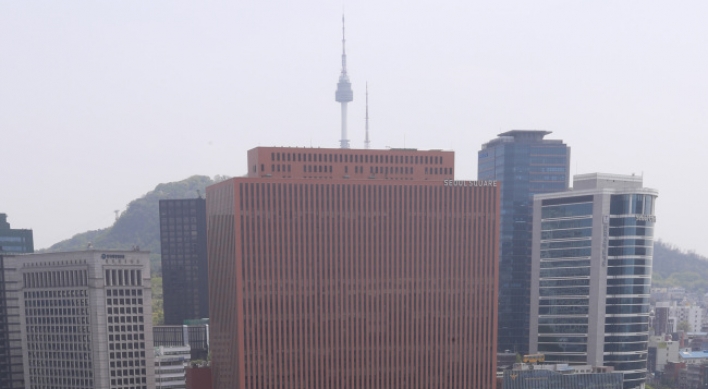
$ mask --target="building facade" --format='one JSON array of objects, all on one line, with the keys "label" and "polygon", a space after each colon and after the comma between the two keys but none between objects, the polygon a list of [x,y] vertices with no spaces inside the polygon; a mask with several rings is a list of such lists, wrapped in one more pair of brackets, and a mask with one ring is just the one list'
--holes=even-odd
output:
[{"label": "building facade", "polygon": [[185,320],[205,318],[209,317],[208,286],[206,222],[206,201],[202,197],[193,199],[181,199],[159,200],[160,224],[161,256],[163,284],[164,323],[168,325],[182,325]]},{"label": "building facade", "polygon": [[194,364],[186,368],[186,389],[212,389],[212,376],[211,367],[204,365],[198,365]]},{"label": "building facade", "polygon": [[133,251],[89,251],[78,252],[33,254],[12,257],[9,266],[19,309],[19,325],[24,372],[24,387],[28,389],[146,389],[154,387],[151,293],[148,253]]},{"label": "building facade", "polygon": [[701,364],[688,364],[685,371],[681,373],[684,376],[682,382],[683,383],[682,388],[689,389],[702,389],[708,387],[708,363]]},{"label": "building facade", "polygon": [[544,139],[551,132],[530,130],[515,130],[500,134],[497,138],[486,143],[478,153],[478,180],[498,180],[501,185],[501,206],[499,308],[498,350],[526,354],[529,346],[530,289],[531,275],[531,243],[532,197],[536,194],[564,191],[568,188],[569,182],[570,148],[561,141]]},{"label": "building facade", "polygon": [[25,389],[23,362],[22,357],[22,337],[20,315],[20,300],[19,296],[20,282],[17,271],[17,263],[13,256],[0,252],[0,388],[15,389]]},{"label": "building facade", "polygon": [[549,370],[537,370],[509,370],[504,372],[502,388],[507,389],[568,389],[572,388],[595,389],[622,389],[623,385],[622,374],[610,372],[586,373],[563,373],[559,371]]},{"label": "building facade", "polygon": [[[424,388],[447,387],[486,389],[495,387],[496,351],[496,310],[499,191],[493,182],[483,183],[476,187],[443,181],[367,178],[367,164],[390,164],[418,175],[437,153],[353,150],[269,149],[264,157],[270,161],[270,152],[309,155],[332,155],[332,171],[340,174],[362,163],[362,179],[235,178],[207,187],[207,201],[211,311],[210,326],[214,388]],[[252,158],[248,164],[260,170]]]},{"label": "building facade", "polygon": [[186,383],[185,368],[189,364],[191,357],[191,351],[189,346],[156,346],[154,350],[155,356],[155,389],[186,389]]},{"label": "building facade", "polygon": [[673,306],[673,316],[675,317],[678,324],[678,329],[693,333],[702,331],[702,309],[699,305],[690,304],[688,305],[679,305]]},{"label": "building facade", "polygon": [[655,313],[654,317],[653,324],[654,335],[659,336],[673,333],[674,329],[670,327],[671,308],[669,302],[657,302],[655,308]]},{"label": "building facade", "polygon": [[21,254],[34,252],[33,237],[33,231],[30,229],[12,229],[10,225],[7,221],[7,215],[3,213],[0,213],[0,252]]},{"label": "building facade", "polygon": [[258,147],[248,151],[248,177],[273,178],[300,178],[325,180],[329,179],[376,180],[398,180],[439,181],[454,178],[454,152],[446,151],[419,151],[415,149],[399,149],[379,150],[308,148],[282,147]]},{"label": "building facade", "polygon": [[534,196],[533,247],[531,305],[533,314],[531,324],[531,352],[545,353],[547,361],[553,362],[613,367],[615,371],[624,373],[624,389],[643,387],[646,378],[650,307],[649,303],[653,241],[653,228],[656,220],[654,206],[658,191],[642,187],[642,177],[604,174],[575,175],[573,191]]},{"label": "building facade", "polygon": [[209,324],[194,324],[192,325],[186,325],[176,326],[162,325],[153,327],[153,337],[155,347],[163,346],[169,347],[190,346],[190,359],[194,361],[204,361],[208,360],[209,348]]},{"label": "building facade", "polygon": [[661,374],[663,371],[668,361],[678,361],[680,348],[678,347],[680,342],[669,339],[665,336],[650,336],[649,338],[648,371]]}]

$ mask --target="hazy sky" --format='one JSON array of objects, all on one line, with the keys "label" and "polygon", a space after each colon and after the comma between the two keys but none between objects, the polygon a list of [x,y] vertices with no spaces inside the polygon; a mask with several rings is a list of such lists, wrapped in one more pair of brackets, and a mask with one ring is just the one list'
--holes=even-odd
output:
[{"label": "hazy sky", "polygon": [[[8,213],[13,228],[33,228],[36,248],[43,248],[82,231],[110,226],[116,211],[161,183],[180,180],[195,174],[244,175],[246,151],[259,145],[337,147],[339,138],[339,106],[333,99],[340,68],[342,2],[302,0],[255,2],[114,1],[110,2],[1,1],[0,5],[0,212]],[[708,135],[708,1],[447,1],[425,2],[363,0],[346,2],[348,67],[355,95],[350,107],[349,132],[353,147],[364,146],[364,85],[368,80],[372,146],[455,150],[457,179],[476,178],[476,156],[481,144],[510,129],[545,129],[572,147],[572,174],[595,172],[644,174],[645,186],[658,188],[657,238],[706,255],[708,247],[704,218],[708,217],[708,201],[703,201]]]}]

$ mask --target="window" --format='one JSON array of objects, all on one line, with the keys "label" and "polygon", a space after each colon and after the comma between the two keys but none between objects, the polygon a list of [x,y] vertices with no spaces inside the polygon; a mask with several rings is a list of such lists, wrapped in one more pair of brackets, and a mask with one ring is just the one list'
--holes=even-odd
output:
[{"label": "window", "polygon": [[542,207],[542,218],[545,219],[553,218],[570,217],[592,215],[593,207],[593,203],[583,203],[579,204],[574,204],[551,206],[546,206]]}]

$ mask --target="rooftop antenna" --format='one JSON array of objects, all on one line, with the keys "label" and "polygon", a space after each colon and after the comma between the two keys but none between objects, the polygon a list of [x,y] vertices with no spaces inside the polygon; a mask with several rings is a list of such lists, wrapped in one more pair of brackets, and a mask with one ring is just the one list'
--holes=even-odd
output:
[{"label": "rooftop antenna", "polygon": [[347,104],[353,100],[353,92],[351,88],[351,84],[347,73],[346,64],[345,32],[345,19],[343,13],[342,18],[342,67],[335,95],[335,100],[341,104],[341,133],[340,148],[346,149],[350,148],[350,143],[347,136]]},{"label": "rooftop antenna", "polygon": [[119,217],[119,213],[120,211],[118,210],[113,211],[115,212],[115,220],[118,221]]},{"label": "rooftop antenna", "polygon": [[366,106],[365,127],[365,149],[370,149],[369,127],[369,123],[368,102],[368,81],[366,84]]}]

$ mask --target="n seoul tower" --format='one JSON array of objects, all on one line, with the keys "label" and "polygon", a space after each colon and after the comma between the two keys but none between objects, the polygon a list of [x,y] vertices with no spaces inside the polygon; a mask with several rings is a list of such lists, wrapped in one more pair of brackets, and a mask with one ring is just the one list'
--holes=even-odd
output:
[{"label": "n seoul tower", "polygon": [[346,149],[350,148],[350,143],[347,136],[347,104],[353,100],[353,93],[347,72],[346,65],[345,33],[344,15],[342,17],[342,30],[343,34],[342,43],[343,48],[342,57],[342,67],[335,95],[335,100],[341,104],[341,133],[340,148]]}]

